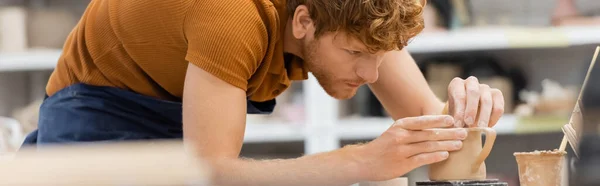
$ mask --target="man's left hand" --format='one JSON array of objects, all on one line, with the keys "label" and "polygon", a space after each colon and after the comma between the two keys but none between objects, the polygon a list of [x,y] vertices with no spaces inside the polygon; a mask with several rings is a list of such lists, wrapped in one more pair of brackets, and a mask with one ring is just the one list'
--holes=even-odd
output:
[{"label": "man's left hand", "polygon": [[492,88],[485,84],[480,84],[477,78],[471,76],[465,80],[458,78],[453,79],[449,85],[448,90],[448,114],[454,117],[456,127],[493,127],[504,113],[504,98],[502,93],[500,90]]}]

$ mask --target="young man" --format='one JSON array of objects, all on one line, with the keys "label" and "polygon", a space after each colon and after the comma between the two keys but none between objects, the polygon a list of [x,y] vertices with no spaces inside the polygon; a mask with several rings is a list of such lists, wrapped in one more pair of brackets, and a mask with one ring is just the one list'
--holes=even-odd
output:
[{"label": "young man", "polygon": [[[454,79],[448,88],[450,97],[447,104],[437,99],[430,89],[414,61],[404,48],[410,39],[422,30],[422,4],[416,0],[287,0],[170,0],[125,1],[121,0],[93,0],[78,25],[66,41],[63,54],[47,86],[48,97],[41,107],[39,129],[28,137],[25,143],[41,145],[54,143],[179,138],[192,145],[199,156],[208,161],[214,170],[214,182],[218,185],[346,185],[367,180],[383,180],[402,175],[417,167],[444,160],[450,151],[459,149],[466,134],[464,127],[481,126],[493,126],[503,113],[503,100],[500,91],[478,83],[476,78]],[[348,146],[338,150],[294,159],[258,161],[238,158],[242,144],[247,113],[269,113],[274,109],[276,97],[290,86],[290,81],[307,79],[308,71],[312,73],[327,93],[337,99],[351,98],[359,86],[367,84],[374,92],[395,121],[387,131],[370,143]],[[450,115],[441,115],[446,104]]]}]

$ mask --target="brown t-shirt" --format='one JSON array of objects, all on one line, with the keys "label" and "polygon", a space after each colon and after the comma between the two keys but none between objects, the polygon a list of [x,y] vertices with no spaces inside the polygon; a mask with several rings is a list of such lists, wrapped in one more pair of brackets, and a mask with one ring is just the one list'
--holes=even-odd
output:
[{"label": "brown t-shirt", "polygon": [[67,39],[57,66],[50,78],[46,91],[50,96],[59,90],[75,83],[83,83],[100,86],[111,86],[162,99],[181,98],[188,61],[221,79],[246,91],[250,101],[266,101],[274,98],[290,86],[291,80],[303,80],[307,78],[307,69],[300,60],[290,60],[284,63],[283,40],[283,33],[287,18],[284,0],[115,0],[94,0],[90,4],[79,22]]}]

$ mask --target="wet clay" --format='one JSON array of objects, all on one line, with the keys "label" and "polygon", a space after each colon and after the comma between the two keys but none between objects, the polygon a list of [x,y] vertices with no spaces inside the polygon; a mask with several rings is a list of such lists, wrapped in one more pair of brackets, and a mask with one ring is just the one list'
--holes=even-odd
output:
[{"label": "wet clay", "polygon": [[564,161],[566,153],[565,151],[552,150],[554,151],[544,151],[524,152],[520,152],[514,153],[518,166],[520,186],[560,186],[563,181],[563,177],[562,172],[564,168]]},{"label": "wet clay", "polygon": [[[429,176],[430,180],[435,181],[470,180],[482,180],[486,179],[486,167],[484,161],[490,153],[496,137],[496,133],[494,129],[486,127],[478,127],[476,128],[468,128],[468,136],[463,142],[463,147],[457,151],[450,152],[448,159],[440,162],[429,165]],[[486,133],[486,141],[484,146],[482,148],[482,132]]]}]

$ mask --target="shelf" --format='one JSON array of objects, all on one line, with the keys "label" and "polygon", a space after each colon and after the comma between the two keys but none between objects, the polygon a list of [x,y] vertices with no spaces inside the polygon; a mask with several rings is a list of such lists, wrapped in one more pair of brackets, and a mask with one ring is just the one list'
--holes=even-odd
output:
[{"label": "shelf", "polygon": [[[506,49],[533,48],[548,48],[565,47],[589,44],[600,44],[600,26],[571,26],[567,27],[540,27],[483,27],[463,28],[459,30],[446,32],[426,33],[422,33],[415,37],[408,46],[408,50],[412,53],[450,52],[463,51],[491,50]],[[0,72],[5,71],[49,70],[54,68],[61,53],[61,50],[33,50],[31,51],[16,53],[0,53]]]},{"label": "shelf", "polygon": [[[379,136],[393,124],[393,120],[390,118],[380,118],[374,117],[372,118],[346,119],[340,120],[336,130],[340,139],[347,140],[354,140],[373,139]],[[554,125],[550,127],[546,127],[540,130],[531,129],[527,130],[521,130],[520,119],[516,116],[507,114],[500,119],[497,124],[493,127],[496,131],[498,135],[527,134],[538,134],[550,132],[560,132],[560,126]]]},{"label": "shelf", "polygon": [[50,70],[54,69],[61,54],[61,50],[33,50],[31,51],[15,53],[0,53],[0,72],[13,71],[23,71],[46,70]]},{"label": "shelf", "polygon": [[286,142],[303,141],[305,140],[304,125],[300,123],[283,122],[275,121],[265,121],[267,122],[253,123],[247,123],[246,130],[244,138],[244,143],[253,143],[276,142]]},{"label": "shelf", "polygon": [[[306,137],[305,129],[303,123],[289,123],[273,121],[267,121],[253,124],[248,124],[245,139],[245,143],[277,142],[303,141]],[[372,117],[370,118],[360,118],[340,119],[333,129],[337,136],[342,140],[364,140],[373,139],[379,136],[393,124],[392,118],[378,117]],[[560,132],[560,125],[553,124],[543,127],[532,127],[530,123],[522,123],[520,118],[516,116],[507,114],[501,118],[499,122],[493,127],[496,131],[498,135],[512,135],[539,134],[556,132]]]},{"label": "shelf", "polygon": [[422,33],[416,36],[406,48],[412,53],[452,52],[463,51],[491,50],[506,49],[535,48],[551,48],[566,47],[589,44],[596,44],[600,43],[600,35],[596,33],[600,32],[600,26],[580,26],[558,27],[493,27],[480,27],[464,28],[455,31],[428,33]]},{"label": "shelf", "polygon": [[[423,33],[414,38],[407,48],[413,53],[447,52],[462,51],[489,50],[519,48],[537,48],[566,47],[580,45],[600,43],[600,35],[596,34],[600,31],[600,26],[586,26],[584,27],[563,27],[541,28],[513,28],[490,27],[478,28],[466,28],[456,31],[432,33]],[[53,69],[61,53],[61,50],[36,50],[26,52],[5,54],[7,53],[0,53],[0,71],[48,70]]]}]

